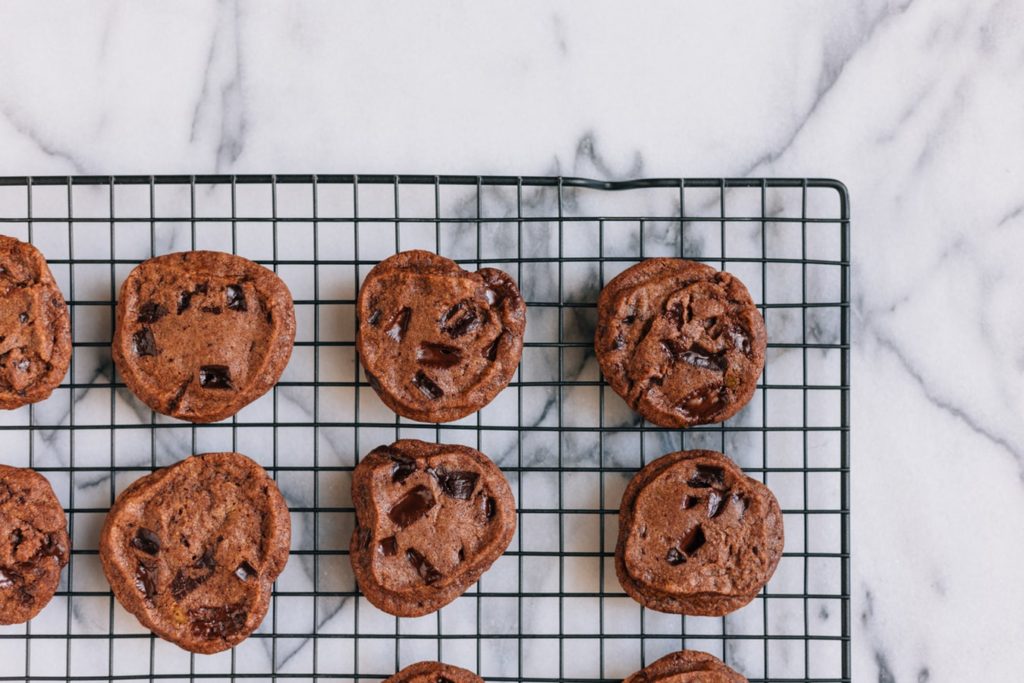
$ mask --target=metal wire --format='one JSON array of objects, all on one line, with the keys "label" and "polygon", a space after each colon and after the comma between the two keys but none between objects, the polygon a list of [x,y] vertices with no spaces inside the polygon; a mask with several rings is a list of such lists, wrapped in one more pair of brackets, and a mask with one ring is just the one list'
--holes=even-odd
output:
[{"label": "metal wire", "polygon": [[[72,369],[49,401],[0,416],[0,462],[33,467],[48,476],[66,507],[75,548],[55,600],[29,625],[0,627],[0,680],[377,680],[414,661],[433,657],[471,668],[490,681],[617,680],[668,652],[687,647],[713,652],[757,681],[850,681],[849,544],[849,205],[845,186],[827,179],[651,179],[617,182],[564,177],[221,175],[210,176],[0,177],[0,232],[32,241],[44,251],[71,305],[75,338]],[[290,564],[276,586],[271,610],[259,631],[233,651],[211,657],[193,656],[151,636],[116,604],[98,566],[98,529],[116,494],[137,477],[195,451],[242,451],[258,459],[278,481],[292,509],[295,540]],[[109,360],[116,292],[128,270],[152,255],[192,247],[239,252],[279,272],[294,293],[300,328],[292,363],[271,394],[222,424],[194,425],[154,415],[127,391]],[[655,254],[693,258],[735,272],[752,288],[769,328],[767,367],[752,403],[728,423],[681,431],[655,427],[632,416],[599,377],[591,345],[596,297],[603,283],[632,263]],[[527,339],[519,374],[492,406],[455,424],[420,426],[384,411],[359,370],[354,347],[354,302],[362,276],[387,253],[414,247],[430,248],[471,268],[491,264],[515,274],[530,306]],[[433,616],[400,621],[378,612],[358,594],[348,565],[347,540],[354,523],[347,478],[361,455],[402,435],[470,444],[497,459],[518,497],[520,529],[508,552],[466,595]],[[723,618],[675,617],[644,610],[621,593],[612,564],[619,492],[638,467],[668,451],[692,446],[722,449],[777,493],[785,514],[787,549],[774,579],[750,607]]]}]

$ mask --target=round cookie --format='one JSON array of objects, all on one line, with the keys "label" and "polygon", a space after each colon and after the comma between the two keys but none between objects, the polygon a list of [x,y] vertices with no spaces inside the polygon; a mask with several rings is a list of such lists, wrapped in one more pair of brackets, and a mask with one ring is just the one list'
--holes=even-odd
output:
[{"label": "round cookie", "polygon": [[289,360],[296,330],[294,309],[289,289],[274,272],[244,258],[223,252],[197,251],[170,254],[149,259],[132,270],[121,287],[112,351],[114,360],[129,389],[154,411],[192,422],[213,422],[228,418],[270,389],[278,380]]},{"label": "round cookie", "polygon": [[689,650],[682,650],[663,657],[625,679],[622,683],[748,683],[748,679],[732,669],[716,657],[704,652]]},{"label": "round cookie", "polygon": [[0,465],[0,624],[24,623],[37,615],[51,599],[58,587],[62,569],[70,559],[70,543],[64,511],[48,481],[41,475],[30,469]]},{"label": "round cookie", "polygon": [[386,679],[383,683],[484,683],[483,679],[469,670],[435,661],[421,661],[406,667],[397,673]]},{"label": "round cookie", "polygon": [[372,386],[385,404],[401,416],[424,422],[444,422],[456,420],[484,407],[509,383],[520,361],[526,322],[526,306],[514,281],[506,272],[488,267],[472,273],[461,269],[455,262],[424,250],[404,251],[381,262],[368,273],[357,300],[358,329],[356,342],[361,364]]},{"label": "round cookie", "polygon": [[194,653],[215,653],[237,645],[257,628],[267,612],[274,582],[286,564],[290,543],[290,521],[287,506],[275,483],[259,465],[239,453],[210,453],[191,457],[137,480],[119,495],[105,522],[99,545],[102,566],[117,600],[155,634]]},{"label": "round cookie", "polygon": [[626,593],[645,606],[662,612],[706,616],[721,616],[748,604],[770,579],[783,553],[783,518],[777,500],[766,486],[751,478],[723,454],[714,451],[694,450],[668,454],[644,466],[629,483],[621,501],[615,563],[617,576]]},{"label": "round cookie", "polygon": [[350,557],[359,587],[370,602],[391,615],[410,617],[431,613],[454,600],[475,582],[505,550],[513,537],[516,525],[515,500],[501,469],[479,451],[460,445],[433,444],[415,440],[402,440],[375,449],[358,464],[353,473],[352,494],[357,519],[350,545]]},{"label": "round cookie", "polygon": [[730,274],[693,261],[669,258],[652,258],[636,264],[612,279],[599,295],[595,350],[604,376],[613,390],[648,421],[666,427],[683,427],[724,421],[740,410],[751,398],[764,365],[767,337],[764,322],[745,286]]},{"label": "round cookie", "polygon": [[67,372],[72,352],[72,346],[68,308],[43,256],[34,246],[0,234],[0,409],[11,409],[46,399],[58,385]]}]

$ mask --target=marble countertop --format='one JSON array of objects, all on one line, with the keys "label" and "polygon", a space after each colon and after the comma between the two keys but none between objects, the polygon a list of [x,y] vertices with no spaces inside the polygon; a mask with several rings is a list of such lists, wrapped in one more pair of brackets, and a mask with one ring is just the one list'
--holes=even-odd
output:
[{"label": "marble countertop", "polygon": [[[1024,668],[1021,529],[1024,525],[1024,308],[1018,304],[1024,273],[1024,4],[1010,0],[861,1],[846,3],[734,3],[725,8],[660,2],[627,11],[612,3],[524,2],[493,4],[333,3],[20,3],[0,7],[0,175],[143,173],[382,173],[555,174],[614,179],[640,177],[834,177],[846,182],[852,198],[852,660],[854,681],[909,682],[1015,679]],[[55,656],[51,639],[33,639],[32,674],[64,676],[67,659],[74,675],[106,676],[113,657],[103,639],[81,639]],[[94,557],[85,556],[75,586],[103,601],[93,622],[85,606],[34,624],[32,633],[107,633],[107,600]],[[223,657],[193,660],[158,643],[156,659],[169,673],[259,671],[280,655],[254,646]],[[323,670],[351,671],[353,641],[340,638],[317,654]],[[24,645],[18,638],[0,638],[0,675],[24,676]],[[101,508],[124,482],[74,482],[77,497]],[[303,632],[304,609],[277,608],[277,631]],[[508,626],[497,612],[489,616],[480,665]],[[357,657],[391,661],[386,639],[363,639]],[[108,431],[94,447],[76,441],[79,458],[108,457]],[[414,638],[403,644],[402,661],[436,653]],[[193,445],[170,439],[159,458],[173,459]],[[375,623],[365,610],[361,628],[394,633],[394,620]],[[324,632],[346,633],[351,617],[317,623]],[[305,658],[303,643],[277,639],[281,649]],[[139,630],[119,610],[111,615],[125,634]],[[148,638],[138,653],[144,673],[153,654]],[[610,678],[628,674],[632,663],[601,669]],[[119,445],[119,465],[131,462],[134,444]],[[82,519],[75,533],[94,533],[99,521]],[[117,412],[131,414],[131,399],[118,396]],[[401,633],[431,633],[414,619]],[[474,663],[454,640],[452,658]],[[518,675],[491,662],[495,677]],[[323,582],[348,580],[324,568]],[[448,634],[463,628],[453,611]],[[320,616],[345,612],[324,603]],[[211,448],[225,441],[210,430]]]}]

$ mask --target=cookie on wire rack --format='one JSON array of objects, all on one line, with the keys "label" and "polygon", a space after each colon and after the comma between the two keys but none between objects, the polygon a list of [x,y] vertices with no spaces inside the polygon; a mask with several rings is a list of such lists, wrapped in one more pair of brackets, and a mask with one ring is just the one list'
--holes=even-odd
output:
[{"label": "cookie on wire rack", "polygon": [[436,661],[421,661],[406,667],[395,674],[385,679],[384,683],[484,683],[483,679],[472,672],[463,668]]},{"label": "cookie on wire rack", "polygon": [[707,653],[693,650],[682,650],[663,657],[625,679],[622,683],[748,683],[748,679],[732,669],[716,657]]}]

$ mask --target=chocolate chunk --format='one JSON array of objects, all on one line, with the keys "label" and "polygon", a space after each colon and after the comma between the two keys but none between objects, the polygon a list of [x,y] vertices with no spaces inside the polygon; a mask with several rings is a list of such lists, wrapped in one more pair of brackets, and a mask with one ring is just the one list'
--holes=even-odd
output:
[{"label": "chocolate chunk", "polygon": [[199,607],[189,610],[189,617],[191,621],[191,631],[194,636],[207,640],[215,638],[226,638],[243,630],[248,615],[242,602],[233,605],[210,607]]},{"label": "chocolate chunk", "polygon": [[133,351],[138,356],[155,356],[158,352],[154,336],[149,328],[145,327],[134,333],[133,338]]},{"label": "chocolate chunk", "polygon": [[168,314],[167,308],[162,305],[152,301],[148,301],[140,306],[137,318],[137,322],[151,324],[156,322]]},{"label": "chocolate chunk", "polygon": [[401,342],[407,330],[409,322],[411,318],[412,310],[408,307],[404,307],[391,318],[387,324],[386,333],[388,337],[397,342]]},{"label": "chocolate chunk", "polygon": [[681,509],[688,509],[693,507],[700,501],[699,497],[691,495],[684,495],[681,502]]},{"label": "chocolate chunk", "polygon": [[481,321],[475,306],[469,299],[456,303],[443,314],[439,322],[441,330],[453,338],[458,338],[479,327]]},{"label": "chocolate chunk", "polygon": [[381,317],[381,312],[378,308],[372,311],[367,320],[367,323],[372,326],[376,327]]},{"label": "chocolate chunk", "polygon": [[420,484],[412,489],[393,506],[388,513],[390,519],[400,529],[407,527],[426,515],[437,504],[429,488]]},{"label": "chocolate chunk", "polygon": [[686,556],[691,557],[703,546],[706,540],[704,533],[699,523],[691,529],[683,538],[680,543],[680,549]]},{"label": "chocolate chunk", "polygon": [[177,315],[181,314],[190,307],[192,295],[193,292],[183,291],[179,293],[177,308]]},{"label": "chocolate chunk", "polygon": [[199,372],[200,384],[203,388],[212,389],[234,389],[233,385],[231,381],[229,367],[224,365],[209,365],[207,366],[201,366]]},{"label": "chocolate chunk", "polygon": [[11,569],[0,569],[0,589],[8,588],[16,584],[13,577],[18,576]]},{"label": "chocolate chunk", "polygon": [[441,388],[421,371],[418,371],[413,379],[413,383],[420,391],[423,395],[432,400],[437,400],[445,394]]},{"label": "chocolate chunk", "polygon": [[686,556],[676,548],[672,547],[667,551],[666,560],[670,565],[675,566],[686,562]]},{"label": "chocolate chunk", "polygon": [[242,312],[247,311],[247,304],[244,291],[241,285],[228,285],[225,290],[226,294],[226,307],[231,310]]},{"label": "chocolate chunk", "polygon": [[237,578],[243,582],[248,580],[249,578],[257,575],[257,571],[246,561],[242,561],[236,569],[234,573]]},{"label": "chocolate chunk", "polygon": [[495,517],[496,513],[496,504],[494,499],[489,496],[485,496],[484,508],[485,518],[489,521]]},{"label": "chocolate chunk", "polygon": [[213,575],[216,565],[213,555],[213,547],[207,549],[199,559],[191,566],[187,568],[179,569],[172,581],[170,589],[173,597],[179,601],[189,594]]},{"label": "chocolate chunk", "polygon": [[750,335],[744,330],[737,326],[733,326],[728,330],[728,334],[733,347],[739,350],[749,357],[751,353]]},{"label": "chocolate chunk", "polygon": [[688,419],[703,421],[711,418],[719,413],[727,407],[727,395],[724,387],[706,387],[688,394],[677,406],[680,412]]},{"label": "chocolate chunk", "polygon": [[714,490],[709,492],[707,513],[709,518],[714,518],[724,510],[723,500],[723,496],[716,491]]},{"label": "chocolate chunk", "polygon": [[21,312],[19,315],[19,322],[23,324],[27,323],[29,320],[29,316],[27,312]]},{"label": "chocolate chunk", "polygon": [[438,676],[436,679],[436,683],[455,683],[453,680],[444,676]]},{"label": "chocolate chunk", "polygon": [[203,283],[199,283],[195,285],[194,289],[194,293],[203,294],[208,293],[208,283],[204,282]]},{"label": "chocolate chunk", "polygon": [[503,331],[491,344],[486,347],[483,354],[486,359],[490,361],[496,360],[499,347],[501,341],[505,335]]},{"label": "chocolate chunk", "polygon": [[200,309],[202,312],[209,313],[216,315],[219,315],[223,312],[220,306],[202,306]]},{"label": "chocolate chunk", "polygon": [[746,498],[742,494],[734,493],[730,498],[730,504],[737,509],[738,517],[742,519],[748,506]]},{"label": "chocolate chunk", "polygon": [[698,464],[695,469],[688,482],[691,487],[698,488],[723,488],[725,485],[725,473],[722,468],[712,465]]},{"label": "chocolate chunk", "polygon": [[143,527],[139,527],[130,542],[133,547],[147,554],[156,556],[159,552],[161,547],[160,538],[152,531]]},{"label": "chocolate chunk", "polygon": [[417,470],[417,468],[414,460],[405,456],[395,453],[388,455],[394,463],[392,467],[392,482],[397,483],[401,483]]},{"label": "chocolate chunk", "polygon": [[420,552],[413,548],[406,549],[406,558],[417,571],[422,580],[429,585],[434,583],[443,577],[441,574]]},{"label": "chocolate chunk", "polygon": [[395,536],[390,536],[383,539],[379,542],[379,548],[383,555],[388,556],[393,556],[397,554],[398,544]]},{"label": "chocolate chunk", "polygon": [[460,500],[468,500],[472,497],[473,491],[479,478],[479,473],[468,471],[451,471],[439,467],[433,474],[436,478],[442,493],[452,498]]},{"label": "chocolate chunk", "polygon": [[153,575],[155,571],[155,566],[150,566],[145,563],[140,562],[137,566],[135,576],[135,583],[136,587],[143,595],[147,600],[151,600],[156,594],[156,590]]},{"label": "chocolate chunk", "polygon": [[449,368],[458,364],[461,360],[461,351],[455,347],[427,342],[423,342],[417,350],[416,358],[421,365],[434,368]]}]

